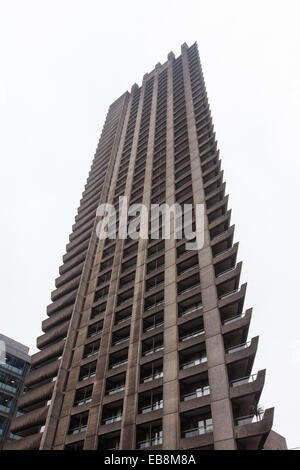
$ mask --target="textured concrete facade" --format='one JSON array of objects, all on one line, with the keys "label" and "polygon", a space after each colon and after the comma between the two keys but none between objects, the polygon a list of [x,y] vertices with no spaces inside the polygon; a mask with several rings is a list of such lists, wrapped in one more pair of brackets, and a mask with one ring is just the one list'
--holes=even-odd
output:
[{"label": "textured concrete facade", "polygon": [[[184,44],[178,59],[171,52],[164,64],[157,64],[152,72],[144,75],[141,87],[135,85],[110,106],[67,249],[47,311],[48,317],[42,324],[44,333],[37,341],[40,351],[31,358],[33,367],[26,380],[26,391],[18,402],[25,415],[15,418],[12,429],[22,438],[6,448],[24,449],[85,450],[122,449],[183,449],[214,450],[262,449],[272,427],[273,408],[260,415],[257,409],[266,371],[251,375],[259,338],[246,342],[252,311],[243,309],[247,285],[239,286],[241,263],[237,263],[238,244],[233,242],[234,228],[231,224],[225,185],[196,44],[190,47]],[[98,204],[106,202],[117,206],[119,196],[127,196],[130,204],[143,203],[148,209],[153,204],[204,204],[203,248],[189,252],[185,247],[186,239],[174,239],[172,226],[170,239],[98,239],[95,231],[98,221],[96,210]]]}]

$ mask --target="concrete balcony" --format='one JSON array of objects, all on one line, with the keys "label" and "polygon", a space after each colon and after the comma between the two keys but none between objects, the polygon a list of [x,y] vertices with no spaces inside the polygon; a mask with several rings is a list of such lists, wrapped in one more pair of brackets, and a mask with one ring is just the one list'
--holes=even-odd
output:
[{"label": "concrete balcony", "polygon": [[3,450],[38,450],[39,448],[42,436],[42,433],[35,433],[37,434],[30,435],[26,437],[19,440],[9,441],[5,443]]},{"label": "concrete balcony", "polygon": [[57,376],[57,373],[59,368],[60,360],[55,359],[50,363],[35,370],[30,370],[30,372],[26,375],[25,380],[25,386],[29,387],[42,381],[48,379],[50,379]]},{"label": "concrete balcony", "polygon": [[253,338],[250,342],[235,346],[225,351],[225,359],[230,377],[234,378],[245,377],[251,374],[253,364],[257,350],[259,337],[258,336]]},{"label": "concrete balcony", "polygon": [[265,379],[266,370],[261,370],[255,375],[248,376],[233,380],[230,383],[230,395],[231,399],[233,399],[241,397],[245,397],[251,395],[255,396],[255,401],[258,402],[264,385]]},{"label": "concrete balcony", "polygon": [[271,430],[273,422],[274,412],[274,408],[269,408],[264,412],[263,416],[257,417],[253,415],[244,417],[239,417],[235,419],[235,426],[234,431],[238,446],[240,449],[251,450],[258,450],[262,449],[265,442]]},{"label": "concrete balcony", "polygon": [[67,336],[68,329],[70,321],[68,320],[53,328],[49,331],[43,335],[39,336],[37,339],[37,347],[40,349],[45,348],[48,344],[63,338]]},{"label": "concrete balcony", "polygon": [[34,367],[34,368],[40,364],[53,358],[53,359],[62,355],[62,354],[64,347],[65,340],[63,338],[62,340],[49,346],[46,348],[32,355],[31,362],[31,366]]},{"label": "concrete balcony", "polygon": [[45,401],[51,398],[55,383],[51,382],[44,385],[35,388],[31,390],[30,390],[19,397],[18,402],[18,408],[23,408],[28,407],[34,404],[42,401],[45,400]]},{"label": "concrete balcony", "polygon": [[11,426],[11,432],[16,434],[21,435],[23,431],[27,432],[27,430],[34,427],[39,426],[45,423],[49,407],[50,406],[44,406],[44,407],[36,409],[32,411],[16,417],[13,420]]}]

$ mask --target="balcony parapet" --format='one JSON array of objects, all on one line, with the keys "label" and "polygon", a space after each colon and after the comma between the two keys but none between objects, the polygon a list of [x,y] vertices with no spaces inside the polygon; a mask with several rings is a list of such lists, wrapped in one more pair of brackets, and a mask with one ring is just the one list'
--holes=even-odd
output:
[{"label": "balcony parapet", "polygon": [[29,406],[40,401],[49,399],[52,395],[55,383],[51,382],[46,384],[28,391],[19,397],[18,403],[18,407],[21,408]]},{"label": "balcony parapet", "polygon": [[69,324],[69,320],[67,320],[59,325],[51,329],[51,330],[37,338],[37,347],[40,349],[45,348],[47,344],[51,343],[56,340],[66,337],[68,330]]},{"label": "balcony parapet", "polygon": [[25,429],[40,425],[45,423],[49,407],[50,406],[44,406],[44,407],[36,409],[32,411],[16,417],[13,420],[11,426],[11,432],[17,434],[18,434]]},{"label": "balcony parapet", "polygon": [[231,332],[237,329],[249,327],[252,315],[252,308],[246,310],[245,314],[239,314],[234,316],[227,319],[222,322],[222,333],[223,335]]},{"label": "balcony parapet", "polygon": [[62,340],[32,355],[31,359],[31,363],[32,367],[36,367],[38,365],[52,358],[59,357],[61,354],[63,350],[64,346],[64,339],[62,339]]},{"label": "balcony parapet", "polygon": [[231,351],[226,350],[225,358],[226,364],[229,364],[243,360],[249,360],[249,364],[247,368],[251,371],[252,366],[257,350],[259,337],[257,336],[250,341],[241,345],[238,345],[233,348],[230,348]]},{"label": "balcony parapet", "polygon": [[26,375],[25,380],[25,386],[29,387],[44,380],[52,378],[56,376],[59,368],[60,360],[54,360],[54,361],[39,368],[35,370],[32,370]]},{"label": "balcony parapet", "polygon": [[6,450],[38,450],[39,448],[42,436],[42,433],[38,433],[23,438],[19,440],[10,441],[6,442],[3,449]]},{"label": "balcony parapet", "polygon": [[256,375],[252,375],[235,380],[230,382],[230,397],[233,398],[255,394],[256,395],[261,394],[264,384],[265,380],[266,370],[264,369],[259,371]]},{"label": "balcony parapet", "polygon": [[255,418],[255,415],[235,419],[236,424],[234,430],[235,438],[239,440],[249,438],[260,437],[258,444],[258,449],[261,449],[272,427],[274,414],[274,408],[270,408],[265,411],[263,417]]}]

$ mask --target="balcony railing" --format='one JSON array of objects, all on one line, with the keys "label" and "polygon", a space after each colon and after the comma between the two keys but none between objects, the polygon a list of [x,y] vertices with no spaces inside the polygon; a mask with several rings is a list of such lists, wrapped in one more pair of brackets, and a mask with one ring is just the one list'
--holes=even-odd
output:
[{"label": "balcony railing", "polygon": [[253,382],[257,379],[257,374],[253,374],[251,375],[237,379],[231,381],[230,384],[232,387],[236,387],[241,385]]},{"label": "balcony railing", "polygon": [[223,325],[226,325],[239,320],[243,318],[246,315],[243,313],[236,315],[227,319],[222,322]]},{"label": "balcony railing", "polygon": [[188,362],[181,365],[181,369],[185,369],[196,366],[197,365],[207,362],[207,357],[205,356],[200,358],[199,358]]},{"label": "balcony railing", "polygon": [[187,438],[205,434],[213,431],[213,425],[211,424],[212,425],[202,426],[197,428],[193,428],[182,431],[182,434],[184,438]]},{"label": "balcony railing", "polygon": [[96,372],[92,372],[94,373],[83,375],[85,376],[80,377],[80,379],[78,380],[82,381],[87,380],[95,376],[96,374]]},{"label": "balcony railing", "polygon": [[125,384],[120,386],[119,386],[112,389],[108,390],[107,394],[110,395],[112,395],[120,392],[125,390]]},{"label": "balcony railing", "polygon": [[159,371],[161,372],[158,372],[143,378],[142,381],[144,383],[146,383],[163,377],[163,371]]},{"label": "balcony railing", "polygon": [[80,406],[91,402],[92,401],[92,397],[90,397],[88,398],[76,401],[74,404],[74,407]]},{"label": "balcony railing", "polygon": [[140,448],[140,449],[154,446],[161,445],[163,442],[163,438],[161,437],[157,437],[142,441],[138,441],[137,444],[138,448]]},{"label": "balcony railing", "polygon": [[77,427],[69,429],[69,434],[76,434],[81,432],[86,431],[87,427],[87,425],[82,425]]},{"label": "balcony railing", "polygon": [[128,336],[128,337],[120,339],[112,343],[112,346],[116,346],[125,342],[129,340],[130,336]]},{"label": "balcony railing", "polygon": [[187,315],[198,310],[202,309],[203,307],[202,303],[197,305],[192,307],[186,310],[181,313],[180,312],[180,317],[186,316]]},{"label": "balcony railing", "polygon": [[115,422],[118,422],[122,420],[122,415],[116,415],[118,416],[113,416],[103,419],[103,424],[108,425],[106,424],[111,424]]},{"label": "balcony railing", "polygon": [[189,272],[193,270],[198,267],[200,266],[197,264],[195,264],[193,265],[192,266],[185,269],[178,274],[178,276],[180,276]]},{"label": "balcony railing", "polygon": [[131,315],[128,316],[120,319],[121,320],[116,320],[115,324],[118,325],[116,324],[120,324],[124,322],[125,322],[131,318]]},{"label": "balcony railing", "polygon": [[146,356],[147,356],[156,352],[160,351],[164,349],[164,346],[163,345],[159,345],[157,346],[146,351],[145,351],[143,355]]},{"label": "balcony railing", "polygon": [[200,336],[201,335],[205,333],[204,329],[200,329],[202,330],[198,330],[192,333],[190,333],[182,337],[180,337],[180,341],[186,341],[194,337]]},{"label": "balcony railing", "polygon": [[249,347],[251,343],[251,341],[248,341],[248,342],[237,345],[226,349],[225,352],[229,354],[233,353],[237,351],[245,349]]},{"label": "balcony railing", "polygon": [[155,410],[162,409],[163,407],[163,400],[161,400],[153,404],[143,407],[139,409],[139,413],[143,413],[142,414],[150,412]]},{"label": "balcony railing", "polygon": [[201,398],[202,397],[210,394],[210,388],[209,386],[205,386],[196,390],[193,392],[185,394],[182,397],[183,401],[186,401],[197,398]]},{"label": "balcony railing", "polygon": [[232,250],[233,247],[228,247],[230,248],[227,248],[224,250],[220,252],[213,256],[216,257],[221,256],[221,255],[226,253]]},{"label": "balcony railing", "polygon": [[227,293],[220,296],[219,299],[219,300],[224,299],[231,296],[240,291],[240,289],[235,289]]},{"label": "balcony railing", "polygon": [[229,268],[221,272],[216,276],[217,278],[227,273],[229,273],[235,270],[236,268],[236,266]]},{"label": "balcony railing", "polygon": [[159,301],[150,305],[150,306],[145,307],[145,311],[147,311],[151,309],[153,309],[159,306],[164,304],[164,300],[160,301]]},{"label": "balcony railing", "polygon": [[111,369],[113,369],[119,367],[128,363],[128,359],[126,359],[115,363],[111,365]]},{"label": "balcony railing", "polygon": [[164,322],[162,321],[158,323],[150,326],[145,329],[144,332],[146,332],[151,331],[160,327],[164,325]]},{"label": "balcony railing", "polygon": [[87,338],[91,338],[102,333],[103,329],[99,329],[99,330],[93,332],[88,335]]},{"label": "balcony railing", "polygon": [[178,291],[178,295],[181,295],[191,291],[197,288],[200,288],[200,284],[198,283],[196,284],[195,284],[187,288],[180,291]]},{"label": "balcony railing", "polygon": [[265,412],[261,412],[259,413],[246,416],[240,417],[235,418],[234,421],[235,425],[239,426],[241,425],[250,424],[255,422],[259,422],[263,419],[264,413]]}]

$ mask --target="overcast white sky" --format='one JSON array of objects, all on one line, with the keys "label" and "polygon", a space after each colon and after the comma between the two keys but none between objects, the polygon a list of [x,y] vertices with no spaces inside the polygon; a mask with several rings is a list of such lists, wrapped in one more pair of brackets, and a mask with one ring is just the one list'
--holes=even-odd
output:
[{"label": "overcast white sky", "polygon": [[299,371],[300,367],[299,272],[299,176],[300,34],[299,21],[300,5],[298,0],[186,0],[118,1],[70,0],[0,0],[0,81],[1,229],[0,236],[1,258],[0,280],[1,290],[1,317],[0,332],[30,346],[31,353],[36,352],[35,339],[41,332],[41,321],[46,318],[46,311],[62,259],[108,106],[135,82],[141,84],[144,73],[151,71],[159,60],[162,64],[171,50],[178,56],[183,42],[198,44],[230,199],[232,222],[236,224],[235,241],[240,241],[239,258],[243,263],[242,282],[249,281],[245,307],[254,307],[249,338],[260,334],[260,344],[253,371],[267,368],[266,383],[261,401],[265,408],[275,406],[275,430],[286,436],[290,448],[300,445]]}]

